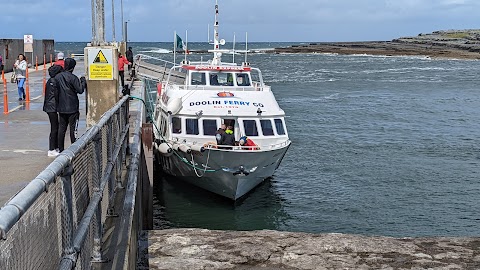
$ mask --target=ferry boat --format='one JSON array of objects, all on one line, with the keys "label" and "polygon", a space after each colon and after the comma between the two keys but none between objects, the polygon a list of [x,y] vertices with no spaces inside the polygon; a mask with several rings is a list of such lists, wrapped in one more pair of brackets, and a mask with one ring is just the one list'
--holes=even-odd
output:
[{"label": "ferry boat", "polygon": [[[218,0],[215,6],[215,16],[213,50],[208,51],[214,54],[212,60],[197,62],[190,62],[185,60],[180,64],[175,64],[168,72],[168,77],[158,85],[158,95],[154,115],[154,121],[157,128],[154,133],[155,137],[155,160],[166,173],[209,191],[233,200],[239,199],[266,179],[273,176],[291,144],[285,122],[285,113],[279,106],[270,87],[264,83],[261,71],[245,61],[240,65],[233,63],[222,62],[221,55],[232,51],[219,48],[226,42],[218,36]],[[224,137],[229,136],[231,140],[233,135],[235,142],[224,145]],[[231,128],[225,134],[222,126]]]}]

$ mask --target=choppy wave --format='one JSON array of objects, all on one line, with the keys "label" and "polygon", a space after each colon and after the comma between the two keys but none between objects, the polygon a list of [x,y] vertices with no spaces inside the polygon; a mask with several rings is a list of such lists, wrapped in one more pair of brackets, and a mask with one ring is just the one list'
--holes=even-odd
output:
[{"label": "choppy wave", "polygon": [[[184,201],[168,198],[166,205],[189,205],[180,211],[191,226],[220,229],[262,229],[267,228],[318,233],[329,232],[384,235],[401,237],[443,235],[461,236],[478,235],[480,231],[475,216],[476,190],[480,154],[478,132],[480,125],[478,119],[480,100],[478,93],[477,63],[469,61],[443,60],[412,56],[360,56],[317,54],[249,54],[249,62],[262,70],[266,82],[270,84],[279,104],[285,111],[287,128],[293,144],[275,175],[266,185],[248,195],[247,199],[232,209],[230,204],[220,204],[209,195],[192,197],[193,192],[187,192]],[[168,45],[150,44],[136,50],[143,50],[150,54],[158,53],[158,47],[168,48]],[[169,214],[168,221],[177,226],[185,225],[181,217]],[[258,48],[267,48],[270,44],[260,44]],[[179,192],[164,192],[171,197]],[[225,222],[221,226],[218,221],[219,215]],[[259,210],[252,214],[251,207]],[[272,221],[260,217],[270,216]],[[202,217],[194,215],[202,211]],[[416,203],[412,205],[412,197]]]},{"label": "choppy wave", "polygon": [[167,49],[159,48],[155,48],[155,49],[139,51],[141,53],[149,53],[164,54],[168,54],[174,52],[172,51]]}]

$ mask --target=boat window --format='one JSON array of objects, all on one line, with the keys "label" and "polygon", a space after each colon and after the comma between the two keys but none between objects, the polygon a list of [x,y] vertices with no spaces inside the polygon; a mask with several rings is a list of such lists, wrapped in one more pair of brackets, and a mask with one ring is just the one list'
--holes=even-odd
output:
[{"label": "boat window", "polygon": [[191,75],[191,85],[206,85],[205,73],[201,72],[192,72]]},{"label": "boat window", "polygon": [[217,72],[214,73],[210,73],[210,85],[233,86],[233,73]]},{"label": "boat window", "polygon": [[172,132],[175,134],[180,134],[181,132],[181,119],[177,117],[172,117]]},{"label": "boat window", "polygon": [[243,120],[244,128],[246,137],[247,136],[258,136],[258,131],[257,127],[256,122],[255,120]]},{"label": "boat window", "polygon": [[283,123],[282,119],[274,119],[275,123],[275,125],[277,132],[278,135],[285,135],[285,132]]},{"label": "boat window", "polygon": [[204,135],[215,135],[217,130],[217,121],[215,120],[203,120],[203,131]]},{"label": "boat window", "polygon": [[225,126],[230,126],[235,127],[235,119],[224,119],[223,122],[223,124],[227,125]]},{"label": "boat window", "polygon": [[186,121],[186,134],[194,135],[198,135],[199,133],[198,119],[191,119],[187,118]]},{"label": "boat window", "polygon": [[271,120],[267,119],[269,120],[260,120],[261,125],[263,134],[265,136],[272,136],[274,135],[273,128]]},{"label": "boat window", "polygon": [[237,85],[240,86],[250,86],[250,82],[248,74],[244,73],[241,73],[237,74]]},{"label": "boat window", "polygon": [[260,73],[259,75],[258,71],[254,70],[252,70],[251,75],[250,73],[252,80],[252,81],[256,82],[260,82]]}]

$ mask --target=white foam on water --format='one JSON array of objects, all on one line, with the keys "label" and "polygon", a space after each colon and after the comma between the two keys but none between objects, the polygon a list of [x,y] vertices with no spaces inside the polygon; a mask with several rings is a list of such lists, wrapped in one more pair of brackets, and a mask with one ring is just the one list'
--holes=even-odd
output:
[{"label": "white foam on water", "polygon": [[173,52],[170,50],[165,49],[161,48],[153,48],[155,49],[140,51],[142,53],[151,53],[164,54],[168,54]]}]

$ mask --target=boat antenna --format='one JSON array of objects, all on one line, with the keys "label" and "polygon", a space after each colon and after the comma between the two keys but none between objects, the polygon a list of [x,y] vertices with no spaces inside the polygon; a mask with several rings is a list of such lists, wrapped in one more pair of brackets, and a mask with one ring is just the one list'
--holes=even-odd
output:
[{"label": "boat antenna", "polygon": [[232,63],[235,63],[235,50],[236,36],[234,31],[233,40],[233,47],[232,60],[233,58]]},{"label": "boat antenna", "polygon": [[248,47],[248,32],[246,32],[246,36],[245,51],[245,64],[247,64]]},{"label": "boat antenna", "polygon": [[176,55],[177,39],[177,35],[175,30],[174,32],[174,44],[173,42],[174,52],[173,63],[176,63]]},{"label": "boat antenna", "polygon": [[210,37],[210,26],[208,23],[207,28],[207,43],[210,43],[211,42]]},{"label": "boat antenna", "polygon": [[218,19],[219,13],[219,11],[218,0],[216,0],[215,11],[214,33],[214,53],[213,64],[216,65],[220,64],[221,60],[221,52],[217,52],[220,48],[219,31],[218,33],[219,23]]},{"label": "boat antenna", "polygon": [[185,64],[187,63],[187,59],[188,47],[188,30],[186,30],[185,41],[186,39],[185,43],[184,54],[184,60]]}]

